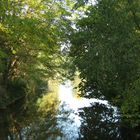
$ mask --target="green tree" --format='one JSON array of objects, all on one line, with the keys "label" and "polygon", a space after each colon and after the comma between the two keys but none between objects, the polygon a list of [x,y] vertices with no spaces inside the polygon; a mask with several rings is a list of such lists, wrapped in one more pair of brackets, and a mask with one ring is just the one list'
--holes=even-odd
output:
[{"label": "green tree", "polygon": [[8,121],[10,117],[13,123],[19,122],[23,119],[16,118],[15,114],[19,114],[19,116],[26,116],[26,113],[28,113],[28,108],[34,107],[34,105],[40,93],[42,93],[42,85],[45,89],[47,86],[47,81],[51,78],[56,78],[57,73],[61,66],[61,45],[66,39],[68,34],[71,29],[70,22],[67,17],[70,16],[69,8],[65,6],[68,2],[56,0],[57,1],[47,0],[1,0],[0,3],[0,90],[2,91],[0,94],[0,108],[4,109],[6,113],[8,112]]},{"label": "green tree", "polygon": [[70,23],[66,16],[70,16],[69,12],[66,9],[64,4],[60,1],[49,1],[51,0],[44,1],[36,0],[38,1],[30,0],[26,1],[24,0],[20,1],[12,0],[6,1],[1,1],[1,5],[0,26],[0,37],[1,41],[0,54],[0,74],[1,82],[5,88],[12,83],[10,82],[17,81],[22,81],[26,82],[26,86],[31,87],[36,84],[37,85],[39,81],[44,80],[50,77],[54,77],[58,70],[60,66],[61,54],[60,50],[61,44],[65,39],[67,35],[65,32]]},{"label": "green tree", "polygon": [[[78,20],[76,26],[77,28],[70,38],[72,44],[70,54],[73,58],[74,63],[78,68],[82,82],[81,81],[80,87],[83,92],[83,95],[89,97],[97,97],[101,98],[103,97],[119,107],[126,120],[129,115],[131,118],[131,122],[127,121],[129,125],[130,122],[132,127],[132,125],[139,126],[140,121],[139,114],[140,111],[139,108],[140,105],[139,98],[140,100],[138,84],[140,73],[140,61],[139,57],[140,49],[139,43],[140,31],[139,25],[140,27],[140,2],[136,0],[132,1],[126,0],[117,0],[113,1],[107,0],[97,0],[95,5],[90,5],[85,14],[85,15],[82,19]],[[134,109],[130,104],[133,105]],[[134,106],[135,100],[136,102]],[[127,117],[125,116],[127,113]]]}]

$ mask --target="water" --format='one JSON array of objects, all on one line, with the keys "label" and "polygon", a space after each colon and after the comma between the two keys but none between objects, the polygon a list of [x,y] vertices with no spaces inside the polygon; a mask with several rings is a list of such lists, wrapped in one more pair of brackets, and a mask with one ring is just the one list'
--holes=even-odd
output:
[{"label": "water", "polygon": [[[122,131],[121,125],[121,121],[118,109],[110,104],[106,100],[90,99],[83,98],[77,97],[73,93],[73,88],[70,81],[65,82],[67,83],[59,85],[58,101],[59,99],[60,104],[57,104],[57,102],[53,101],[49,107],[48,103],[52,101],[52,96],[49,96],[40,102],[42,107],[41,108],[41,112],[36,113],[32,107],[30,114],[21,112],[15,112],[11,115],[1,112],[0,117],[0,140],[7,140],[7,135],[9,140],[93,140],[103,140],[101,139],[110,140],[132,140],[130,139],[137,140],[132,136],[127,133],[132,131]],[[14,113],[14,118],[13,116]]]},{"label": "water", "polygon": [[[89,116],[89,118],[90,118],[94,117],[90,114],[88,114],[92,109],[93,105],[94,107],[98,105],[104,107],[104,108],[110,110],[111,108],[113,114],[108,114],[107,119],[111,121],[112,118],[110,117],[114,117],[115,118],[114,123],[118,122],[120,120],[116,119],[119,117],[118,113],[117,108],[110,105],[109,104],[108,102],[104,100],[92,99],[81,98],[77,98],[72,94],[73,92],[73,90],[70,82],[68,82],[64,85],[60,85],[59,96],[60,102],[61,100],[60,109],[61,114],[62,115],[58,116],[58,125],[62,130],[64,135],[64,139],[73,140],[80,139],[84,138],[85,133],[82,134],[82,129],[80,128],[84,127],[88,128],[87,123],[85,120],[84,116],[85,110],[83,109],[87,109],[90,111],[86,112]],[[101,122],[105,122],[106,121],[105,118],[101,117],[100,120]],[[116,137],[119,137],[119,132],[117,132]],[[64,114],[65,111],[68,112],[66,116]],[[96,110],[93,110],[92,114],[96,113],[94,111]],[[100,115],[102,114],[103,115],[101,112]],[[62,120],[64,119],[65,120],[65,121]],[[95,117],[94,119],[96,119]],[[93,123],[92,121],[91,123]],[[90,129],[89,131],[91,131]],[[96,115],[97,117],[97,114]],[[113,116],[110,116],[111,115]],[[65,119],[64,118],[67,118]]]}]

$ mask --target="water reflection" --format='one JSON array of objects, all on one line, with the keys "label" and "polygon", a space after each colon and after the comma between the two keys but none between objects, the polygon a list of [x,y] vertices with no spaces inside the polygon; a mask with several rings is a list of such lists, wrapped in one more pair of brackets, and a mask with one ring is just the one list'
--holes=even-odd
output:
[{"label": "water reflection", "polygon": [[81,124],[81,122],[80,118],[77,113],[77,105],[78,105],[74,97],[73,96],[72,91],[72,87],[70,82],[68,82],[64,85],[60,85],[59,94],[59,99],[61,103],[60,104],[59,112],[61,112],[58,115],[58,127],[62,130],[63,134],[63,138],[61,138],[65,140],[70,139],[74,140],[77,139],[79,136],[79,128]]},{"label": "water reflection", "polygon": [[[67,137],[67,139],[74,139],[72,140],[81,139],[86,140],[97,139],[99,140],[105,138],[108,140],[112,139],[120,139],[119,124],[120,122],[118,113],[117,108],[116,108],[112,106],[106,101],[94,99],[78,98],[74,97],[72,93],[72,87],[69,82],[65,85],[61,85],[60,88],[60,94],[59,92],[61,102],[61,106],[63,106],[63,110],[67,110],[69,113],[67,117],[66,115],[66,121],[61,120],[59,125],[63,126],[63,132]],[[70,122],[71,119],[74,122]]]},{"label": "water reflection", "polygon": [[138,130],[134,130],[134,129],[128,127],[127,124],[124,125],[120,114],[117,108],[109,104],[108,101],[104,100],[92,99],[80,98],[76,98],[72,93],[72,87],[70,83],[68,81],[68,84],[60,86],[60,98],[62,107],[64,104],[63,110],[61,114],[63,117],[63,112],[67,110],[68,114],[67,114],[66,118],[61,120],[59,126],[62,126],[62,131],[65,136],[66,136],[64,140],[103,140],[101,139],[110,140],[138,140],[140,135],[139,134],[139,128]]},{"label": "water reflection", "polygon": [[117,140],[121,139],[120,134],[120,130],[119,123],[118,115],[114,115],[115,113],[114,109],[112,108],[110,108],[103,104],[102,104],[97,103],[90,107],[84,107],[84,108],[79,110],[80,114],[80,115],[83,119],[83,121],[81,125],[80,131],[81,135],[79,139],[88,140],[92,139],[97,140],[103,140],[101,139],[110,140]]},{"label": "water reflection", "polygon": [[[27,110],[26,114],[23,109],[20,113],[17,109],[14,109],[13,108],[13,112],[6,112],[6,113],[1,110],[0,119],[0,140],[93,140],[103,140],[101,139],[110,140],[117,140],[126,139],[130,140],[132,138],[126,137],[125,132],[122,138],[122,128],[119,127],[121,122],[118,110],[112,106],[106,101],[94,99],[78,98],[72,94],[73,90],[70,82],[65,83],[67,84],[60,85],[59,91],[59,104],[57,103],[58,101],[54,100],[52,94],[48,96],[44,96],[39,102],[39,109],[40,110],[36,111],[37,108],[33,109],[33,107],[29,113]],[[11,120],[10,116],[14,117]],[[14,111],[17,110],[17,113]]]}]

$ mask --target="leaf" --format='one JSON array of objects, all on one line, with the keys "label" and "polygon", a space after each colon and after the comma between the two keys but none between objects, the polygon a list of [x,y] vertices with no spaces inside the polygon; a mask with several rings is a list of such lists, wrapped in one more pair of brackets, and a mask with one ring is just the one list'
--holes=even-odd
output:
[{"label": "leaf", "polygon": [[15,54],[17,53],[16,50],[12,50],[12,54],[16,55]]}]

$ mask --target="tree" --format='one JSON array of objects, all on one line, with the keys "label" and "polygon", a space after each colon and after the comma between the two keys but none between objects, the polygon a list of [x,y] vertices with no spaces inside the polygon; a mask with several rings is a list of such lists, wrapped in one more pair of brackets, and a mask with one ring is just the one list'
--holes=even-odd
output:
[{"label": "tree", "polygon": [[[125,0],[112,1],[108,0],[97,0],[95,5],[91,5],[87,10],[84,17],[82,19],[78,20],[76,25],[77,29],[71,36],[71,41],[72,45],[70,54],[73,58],[74,63],[77,67],[79,71],[82,82],[81,81],[80,87],[83,92],[83,96],[92,97],[97,97],[101,98],[103,97],[120,108],[122,115],[129,124],[130,122],[125,115],[130,115],[133,122],[131,125],[139,126],[139,107],[140,105],[137,100],[140,100],[138,84],[140,74],[139,71],[140,67],[139,62],[140,64],[139,54],[140,50],[139,41],[140,33],[139,35],[140,27],[139,29],[140,21],[139,9],[140,7],[140,2],[136,0],[133,1]],[[129,106],[133,104],[133,109]],[[134,107],[134,102],[137,102]],[[136,115],[136,118],[132,117]]]},{"label": "tree", "polygon": [[70,22],[67,17],[70,16],[69,11],[65,6],[66,4],[58,0],[54,1],[50,0],[1,0],[0,3],[0,89],[5,92],[0,93],[0,109],[4,107],[5,112],[10,110],[10,114],[6,115],[6,116],[13,118],[13,122],[18,120],[13,114],[16,109],[15,107],[12,111],[11,108],[13,106],[17,106],[20,110],[20,115],[25,113],[28,109],[28,105],[31,107],[35,104],[40,92],[42,93],[42,90],[39,84],[47,86],[47,81],[51,78],[55,78],[58,71],[60,67],[61,62],[61,44],[66,38],[69,32],[70,28]]},{"label": "tree", "polygon": [[32,87],[32,83],[37,85],[38,81],[47,79],[50,77],[54,77],[58,70],[60,65],[61,55],[60,50],[61,44],[65,39],[67,33],[64,32],[70,23],[65,17],[70,15],[64,6],[61,1],[39,1],[41,0],[33,1],[35,0],[21,1],[10,0],[8,1],[1,1],[0,30],[1,45],[0,50],[0,75],[1,81],[0,79],[2,85],[7,88],[15,81],[22,82],[20,81],[26,82],[25,86]]}]

